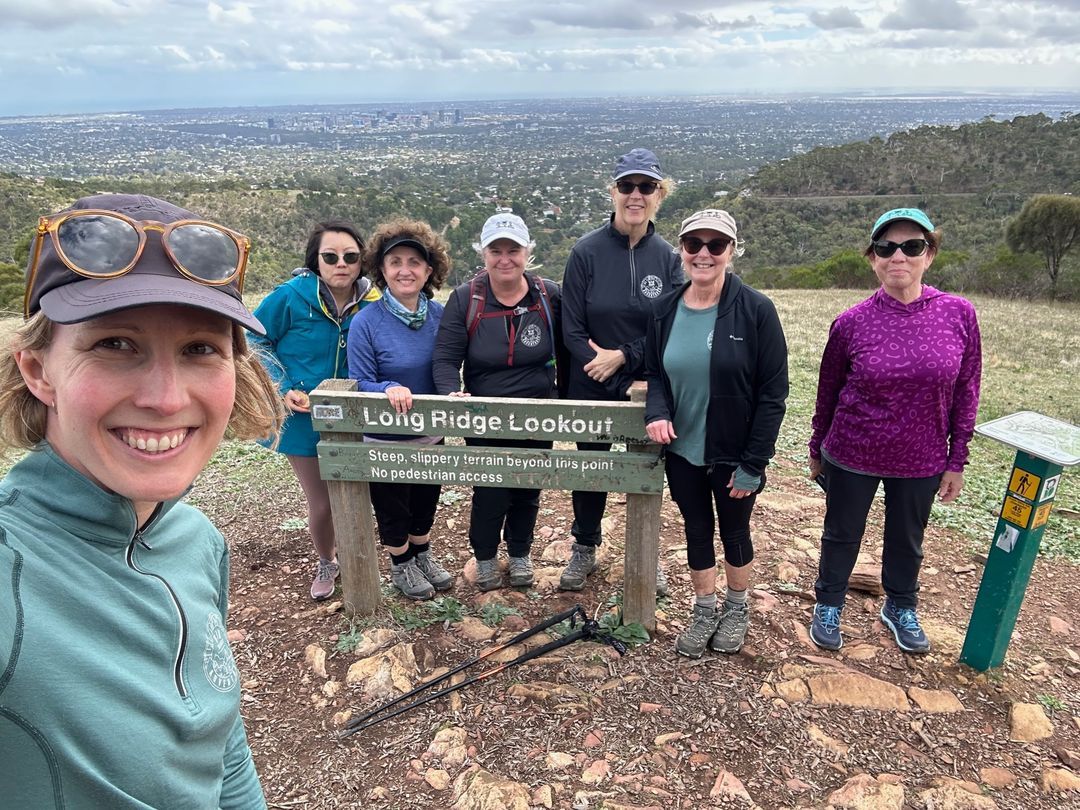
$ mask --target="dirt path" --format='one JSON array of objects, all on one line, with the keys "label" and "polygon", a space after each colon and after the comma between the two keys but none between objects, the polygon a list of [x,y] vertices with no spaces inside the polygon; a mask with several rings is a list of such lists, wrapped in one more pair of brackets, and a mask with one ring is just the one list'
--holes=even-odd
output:
[{"label": "dirt path", "polygon": [[[844,618],[846,645],[839,654],[823,653],[806,635],[824,501],[804,480],[781,468],[758,505],[754,527],[757,556],[751,628],[745,648],[733,657],[710,654],[696,662],[677,657],[672,649],[692,601],[680,520],[666,499],[662,544],[674,594],[663,603],[655,641],[621,658],[604,645],[583,642],[393,720],[338,743],[335,724],[371,706],[361,687],[346,684],[358,654],[334,652],[348,625],[332,605],[315,606],[307,596],[312,559],[304,530],[271,528],[304,512],[291,481],[272,493],[216,492],[212,472],[199,481],[198,500],[222,526],[234,549],[230,630],[243,680],[243,708],[252,745],[271,808],[490,808],[532,806],[566,808],[824,807],[833,793],[836,806],[1053,808],[1080,807],[1080,794],[1057,791],[1052,785],[1076,775],[1063,764],[1080,751],[1080,609],[1074,596],[1076,567],[1059,561],[1038,561],[1005,667],[984,676],[956,663],[982,567],[963,537],[930,528],[920,609],[935,649],[925,657],[903,656],[876,618],[878,599],[852,592]],[[370,645],[383,629],[393,634],[380,652],[408,665],[395,673],[411,682],[476,655],[488,633],[502,639],[578,602],[596,616],[606,611],[620,584],[623,510],[612,496],[604,565],[581,594],[505,590],[483,597],[461,578],[450,592],[474,617],[490,598],[517,611],[491,631],[478,620],[408,630],[417,606],[396,597],[361,630]],[[545,492],[533,556],[540,574],[564,548],[571,520],[567,494]],[[441,507],[434,535],[449,569],[458,572],[467,560],[468,496]],[[1031,742],[1011,742],[1009,713],[1014,703],[1033,703],[1050,720],[1051,736]]]}]

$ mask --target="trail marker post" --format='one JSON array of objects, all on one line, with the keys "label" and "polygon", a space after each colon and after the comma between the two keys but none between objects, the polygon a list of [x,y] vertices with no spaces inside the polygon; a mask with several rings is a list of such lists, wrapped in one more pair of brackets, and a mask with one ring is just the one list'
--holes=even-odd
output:
[{"label": "trail marker post", "polygon": [[[643,426],[644,403],[466,397],[414,396],[413,408],[406,414],[397,414],[384,395],[357,393],[355,380],[328,380],[311,393],[313,427],[322,434],[318,448],[321,477],[328,482],[347,613],[372,614],[382,602],[378,566],[380,554],[372,520],[369,481],[450,485],[585,490],[627,493],[623,618],[626,623],[640,622],[651,633],[655,628],[655,571],[664,470],[657,446],[649,444]],[[628,452],[610,452],[363,442],[363,433],[399,435],[626,443]]]},{"label": "trail marker post", "polygon": [[1000,666],[1003,662],[1064,468],[1080,463],[1080,427],[1033,412],[1020,412],[977,426],[975,432],[1015,448],[1017,452],[960,658],[961,662],[981,671]]}]

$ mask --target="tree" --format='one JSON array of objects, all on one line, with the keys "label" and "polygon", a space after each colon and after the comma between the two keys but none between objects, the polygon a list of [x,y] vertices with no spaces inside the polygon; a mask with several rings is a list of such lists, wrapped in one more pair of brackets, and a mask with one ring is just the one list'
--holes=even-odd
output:
[{"label": "tree", "polygon": [[1051,297],[1055,297],[1062,260],[1080,236],[1080,199],[1065,195],[1038,195],[1026,201],[1018,216],[1007,226],[1006,239],[1009,246],[1013,251],[1038,253],[1043,256],[1051,287]]}]

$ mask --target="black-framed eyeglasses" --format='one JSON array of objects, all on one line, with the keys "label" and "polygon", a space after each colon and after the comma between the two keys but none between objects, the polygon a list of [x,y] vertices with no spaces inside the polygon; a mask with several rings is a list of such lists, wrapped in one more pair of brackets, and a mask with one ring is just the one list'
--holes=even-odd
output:
[{"label": "black-framed eyeglasses", "polygon": [[91,279],[112,279],[130,272],[138,262],[145,248],[148,231],[159,231],[164,253],[180,274],[193,281],[210,286],[235,285],[238,292],[242,293],[244,274],[251,245],[249,238],[224,226],[201,220],[181,220],[169,223],[152,220],[137,221],[119,212],[94,209],[81,209],[39,218],[24,300],[24,315],[29,316],[29,306],[38,272],[41,252],[45,239],[51,237],[56,255],[67,268],[78,275]]},{"label": "black-framed eyeglasses", "polygon": [[899,248],[906,257],[914,257],[923,256],[930,244],[926,239],[910,239],[899,243],[886,240],[876,240],[871,243],[874,254],[880,258],[890,258]]},{"label": "black-framed eyeglasses", "polygon": [[[360,259],[361,253],[354,251],[347,251],[341,254],[341,260],[348,265],[356,264]],[[319,254],[322,260],[329,265],[336,265],[339,261],[339,254],[332,251],[324,251]]]},{"label": "black-framed eyeglasses", "polygon": [[615,185],[620,194],[629,195],[636,189],[644,196],[652,195],[659,187],[659,183],[654,181],[642,181],[637,183],[626,180],[618,180]]},{"label": "black-framed eyeglasses", "polygon": [[680,242],[684,250],[691,255],[696,255],[701,251],[702,247],[706,247],[711,255],[718,256],[725,252],[732,243],[731,239],[720,237],[707,241],[701,239],[693,236],[685,236],[680,238]]}]

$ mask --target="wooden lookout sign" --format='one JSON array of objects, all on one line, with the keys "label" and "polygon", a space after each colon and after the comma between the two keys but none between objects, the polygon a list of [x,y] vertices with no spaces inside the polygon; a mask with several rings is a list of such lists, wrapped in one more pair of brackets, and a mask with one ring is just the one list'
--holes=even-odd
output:
[{"label": "wooden lookout sign", "polygon": [[[409,483],[627,492],[626,547],[623,613],[626,623],[638,622],[651,631],[655,629],[655,571],[664,473],[657,446],[649,444],[644,432],[643,405],[640,401],[603,403],[567,400],[416,396],[408,414],[396,414],[385,395],[357,393],[355,380],[329,380],[311,393],[313,426],[322,435],[318,447],[321,476],[328,482],[347,611],[364,614],[374,612],[381,600],[378,566],[378,545],[374,531],[368,482]],[[363,433],[378,434],[626,443],[627,452],[609,452],[381,443],[364,443]]]}]

